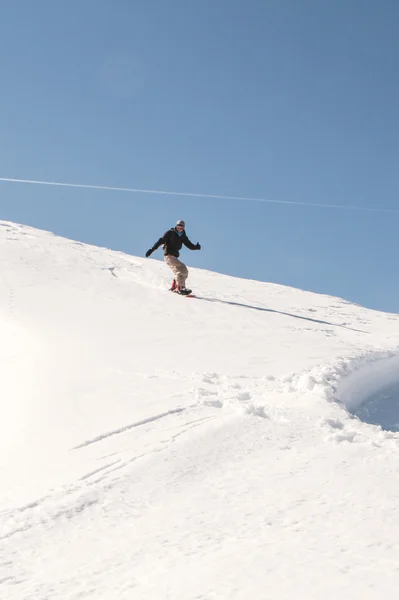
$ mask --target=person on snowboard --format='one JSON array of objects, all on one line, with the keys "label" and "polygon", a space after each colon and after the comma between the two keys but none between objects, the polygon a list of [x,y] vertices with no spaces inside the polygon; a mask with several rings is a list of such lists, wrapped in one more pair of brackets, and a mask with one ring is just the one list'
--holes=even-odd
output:
[{"label": "person on snowboard", "polygon": [[200,243],[194,245],[189,239],[185,231],[185,222],[182,220],[178,220],[175,227],[170,228],[146,253],[145,256],[148,257],[163,244],[164,252],[164,260],[173,272],[175,276],[172,283],[171,291],[184,295],[190,294],[191,290],[187,289],[185,284],[188,277],[188,270],[185,264],[178,259],[180,250],[183,244],[191,250],[201,250]]}]

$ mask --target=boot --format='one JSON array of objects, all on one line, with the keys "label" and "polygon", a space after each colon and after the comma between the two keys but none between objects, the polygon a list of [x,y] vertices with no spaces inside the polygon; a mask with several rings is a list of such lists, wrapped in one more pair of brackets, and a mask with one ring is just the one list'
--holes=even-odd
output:
[{"label": "boot", "polygon": [[183,285],[177,285],[176,289],[175,291],[180,294],[183,295],[187,295],[191,294],[192,290],[191,290],[187,288]]}]

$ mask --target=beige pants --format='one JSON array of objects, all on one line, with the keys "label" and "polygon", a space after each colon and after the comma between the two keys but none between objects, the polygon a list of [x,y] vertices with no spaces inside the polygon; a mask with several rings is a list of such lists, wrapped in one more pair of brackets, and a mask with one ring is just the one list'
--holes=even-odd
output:
[{"label": "beige pants", "polygon": [[180,261],[177,257],[170,255],[165,255],[164,259],[169,268],[172,270],[175,276],[176,283],[181,286],[185,286],[185,283],[188,276],[188,270],[185,264]]}]

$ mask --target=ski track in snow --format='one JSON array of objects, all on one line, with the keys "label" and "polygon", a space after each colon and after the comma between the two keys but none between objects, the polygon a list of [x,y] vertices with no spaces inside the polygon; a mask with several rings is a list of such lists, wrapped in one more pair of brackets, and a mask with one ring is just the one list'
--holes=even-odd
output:
[{"label": "ski track in snow", "polygon": [[[399,554],[384,517],[368,520],[374,504],[346,494],[345,486],[333,491],[334,480],[341,472],[346,486],[363,468],[365,490],[371,476],[378,482],[371,490],[381,487],[380,465],[387,465],[387,480],[399,467],[399,432],[366,423],[353,414],[372,396],[399,383],[399,316],[369,311],[341,299],[324,297],[276,285],[244,281],[245,293],[235,279],[193,269],[190,277],[197,278],[198,302],[178,304],[165,292],[170,278],[163,264],[65,240],[52,234],[9,223],[0,223],[0,241],[8,252],[1,278],[0,316],[7,345],[2,349],[4,398],[29,398],[21,413],[9,411],[20,438],[32,440],[32,469],[41,475],[43,460],[33,429],[39,426],[31,412],[29,395],[43,366],[39,352],[45,356],[44,376],[33,399],[57,426],[57,413],[46,400],[48,375],[53,366],[63,381],[51,380],[61,412],[59,434],[65,435],[54,454],[65,468],[65,479],[52,476],[42,496],[30,496],[26,503],[10,502],[0,512],[0,589],[5,598],[102,598],[123,600],[139,594],[149,599],[176,598],[176,586],[199,560],[207,574],[218,564],[214,590],[207,588],[208,577],[197,578],[197,590],[186,598],[264,598],[265,578],[251,594],[249,582],[256,579],[245,558],[253,556],[258,575],[272,539],[278,561],[273,567],[281,600],[293,598],[282,582],[290,580],[280,569],[293,547],[292,564],[301,552],[295,552],[295,539],[302,534],[304,554],[317,546],[316,538],[329,518],[338,518],[323,487],[306,498],[306,474],[316,468],[315,489],[326,474],[323,484],[336,497],[338,515],[350,512],[354,521],[361,513],[358,536],[367,523],[371,533],[366,540],[377,573],[387,568],[379,553],[384,549],[389,560]],[[33,546],[44,561],[54,559],[50,540],[60,532],[74,545],[74,528],[90,539],[90,527],[96,518],[112,538],[124,519],[140,519],[134,559],[143,568],[147,551],[149,563],[162,566],[155,574],[173,573],[160,596],[150,580],[132,584],[129,564],[110,563],[122,583],[110,596],[105,566],[97,563],[87,582],[77,581],[72,569],[61,570],[57,582],[50,583],[51,574],[29,572]],[[168,335],[178,327],[187,332],[191,342],[176,362],[169,360]],[[168,503],[175,495],[184,529],[151,530],[152,521],[144,518],[147,511],[160,527],[174,518]],[[226,548],[227,566],[240,542],[243,546],[239,565],[251,575],[240,583],[238,566],[220,582],[226,560],[221,549]],[[322,560],[336,542],[344,554],[355,549],[348,538],[344,544],[331,533],[326,547],[314,552],[313,561]],[[229,476],[243,462],[239,478],[255,476],[237,513],[231,499],[242,502],[245,494]],[[76,334],[62,325],[67,304],[81,308],[66,319],[78,321]],[[200,474],[209,487],[204,497],[215,495],[209,506],[200,506]],[[145,349],[149,328],[140,329],[141,321],[150,325],[153,335],[148,359]],[[24,350],[20,364],[28,366],[22,379],[13,361]],[[316,592],[302,597],[321,599],[336,580]],[[392,489],[386,505],[392,513],[399,497]],[[234,530],[220,525],[231,510]],[[58,367],[63,358],[70,363],[67,377]],[[51,351],[62,348],[61,360],[51,361]],[[157,504],[169,516],[158,523]],[[199,522],[193,521],[192,506],[198,504]],[[269,506],[274,516],[256,517]],[[300,582],[303,566],[291,574]],[[200,537],[214,517],[213,530]],[[245,524],[254,520],[254,529],[246,533]],[[153,542],[147,549],[142,544],[147,535]],[[309,502],[315,504],[308,515],[303,510]],[[363,591],[362,600],[378,598]],[[68,580],[76,582],[64,595]],[[129,310],[136,293],[141,299]],[[135,340],[140,351],[129,352]],[[207,451],[214,435],[219,441]],[[51,330],[57,324],[62,338]],[[370,572],[370,588],[377,583]],[[271,480],[259,487],[270,472]],[[227,490],[217,488],[222,479]],[[184,547],[181,570],[178,561]],[[97,298],[103,303],[96,313]],[[392,429],[399,422],[393,415]],[[259,451],[262,460],[253,463]],[[29,465],[23,475],[29,480]]]},{"label": "ski track in snow", "polygon": [[[250,386],[245,376],[231,377],[216,373],[199,374],[192,379],[200,381],[194,388],[198,403],[186,408],[177,408],[100,435],[75,446],[72,450],[82,450],[95,443],[108,441],[112,437],[144,425],[149,425],[168,416],[180,414],[202,405],[216,409],[226,409],[237,414],[250,415],[284,425],[290,420],[290,411],[265,400],[265,389],[274,394],[284,393],[293,395],[297,392],[314,392],[316,388],[319,395],[327,401],[336,403],[339,413],[337,418],[320,419],[319,425],[327,442],[335,443],[348,442],[370,443],[370,438],[367,431],[368,426],[359,428],[359,422],[341,406],[352,407],[351,402],[361,403],[364,396],[358,391],[362,384],[370,391],[370,384],[377,390],[379,386],[385,386],[385,381],[397,381],[399,355],[390,351],[357,357],[351,361],[342,360],[330,367],[324,365],[300,374],[287,375],[278,380],[272,376],[259,378],[255,385],[252,378]],[[164,445],[133,457],[111,461],[81,476],[78,480],[91,486],[101,484],[101,491],[89,491],[81,490],[79,483],[58,492],[54,495],[37,500],[12,512],[2,513],[1,520],[0,541],[35,527],[47,525],[60,519],[71,519],[100,501],[104,491],[120,478],[109,480],[111,474],[118,474],[133,462],[161,451],[181,435],[213,417],[206,416],[185,423],[181,430],[170,437]],[[395,447],[399,453],[399,434],[379,431],[377,440],[372,441],[373,446],[381,446],[385,440],[395,441]]]},{"label": "ski track in snow", "polygon": [[177,409],[172,409],[164,413],[158,414],[125,426],[113,431],[107,432],[96,437],[90,440],[88,440],[72,448],[72,450],[76,450],[90,445],[101,441],[107,438],[124,433],[132,429],[155,421],[169,416],[174,414],[178,414],[184,411],[184,408],[175,408]]},{"label": "ski track in snow", "polygon": [[[39,526],[53,527],[57,521],[65,519],[71,520],[87,509],[101,501],[106,490],[111,489],[119,482],[122,476],[121,471],[128,469],[131,464],[141,459],[145,459],[166,449],[181,436],[194,428],[199,426],[211,417],[208,416],[185,422],[180,426],[180,430],[173,433],[160,444],[152,445],[144,452],[130,457],[129,452],[125,452],[122,458],[107,463],[96,469],[82,475],[76,483],[55,491],[54,493],[13,510],[1,511],[0,516],[0,541]],[[146,423],[150,423],[157,419],[149,419]],[[84,444],[79,449],[85,449]]]}]

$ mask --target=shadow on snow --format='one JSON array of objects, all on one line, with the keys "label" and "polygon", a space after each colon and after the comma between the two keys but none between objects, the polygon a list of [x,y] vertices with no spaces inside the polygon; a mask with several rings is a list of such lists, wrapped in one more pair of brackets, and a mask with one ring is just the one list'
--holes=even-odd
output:
[{"label": "shadow on snow", "polygon": [[354,328],[341,324],[333,323],[326,321],[289,313],[273,309],[256,306],[235,302],[217,299],[217,298],[214,299],[197,296],[198,299],[214,303],[221,303],[244,308],[254,310],[265,312],[280,314],[286,316],[311,322],[330,326],[335,327],[340,327],[349,330],[362,333],[368,333],[366,331]]},{"label": "shadow on snow", "polygon": [[394,385],[388,386],[380,390],[366,399],[362,404],[350,412],[354,415],[357,416],[360,420],[369,424],[378,425],[384,430],[398,432],[399,430],[399,383],[395,383]]}]

